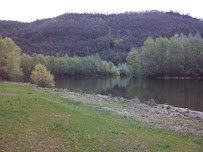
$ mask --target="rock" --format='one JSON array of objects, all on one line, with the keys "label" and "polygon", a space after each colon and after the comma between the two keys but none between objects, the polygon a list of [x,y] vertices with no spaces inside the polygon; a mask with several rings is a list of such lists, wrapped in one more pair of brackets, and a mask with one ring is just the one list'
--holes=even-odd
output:
[{"label": "rock", "polygon": [[186,112],[189,113],[190,113],[190,110],[188,108]]},{"label": "rock", "polygon": [[112,98],[112,94],[109,94],[108,97],[111,98]]},{"label": "rock", "polygon": [[132,99],[131,102],[134,103],[139,104],[140,102],[138,98],[136,97]]},{"label": "rock", "polygon": [[68,92],[68,90],[66,89],[64,89],[64,92]]},{"label": "rock", "polygon": [[146,105],[152,106],[156,106],[157,105],[155,101],[153,101],[155,100],[151,98],[150,100],[145,102]]},{"label": "rock", "polygon": [[107,100],[108,96],[103,95],[99,94],[95,96],[101,98],[106,98]]},{"label": "rock", "polygon": [[142,117],[149,117],[147,115],[143,114],[142,113]]},{"label": "rock", "polygon": [[155,114],[160,114],[160,112],[156,111]]},{"label": "rock", "polygon": [[55,88],[55,91],[58,92],[60,90],[57,88]]}]

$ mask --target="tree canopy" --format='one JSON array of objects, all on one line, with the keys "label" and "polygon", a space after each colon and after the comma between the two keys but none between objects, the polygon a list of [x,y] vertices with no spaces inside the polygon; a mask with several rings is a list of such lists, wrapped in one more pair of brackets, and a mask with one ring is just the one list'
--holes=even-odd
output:
[{"label": "tree canopy", "polygon": [[203,35],[203,22],[187,15],[182,15],[176,12],[165,12],[167,13],[156,11],[147,11],[145,12],[128,12],[120,14],[73,14],[75,13],[68,14],[64,14],[54,18],[39,20],[29,23],[24,23],[12,21],[0,21],[0,34],[4,37],[11,37],[22,50],[22,52],[31,55],[34,53],[53,56],[57,54],[60,56],[64,56],[67,52],[70,57],[77,56],[81,57],[95,55],[93,54],[99,53],[101,59],[113,62],[116,66],[120,63],[125,63],[125,60],[132,47],[139,48],[143,46],[143,43],[150,35],[154,40],[160,36],[168,38],[172,37],[176,33],[183,33],[188,36],[190,32],[193,35],[199,32],[202,37]]},{"label": "tree canopy", "polygon": [[183,34],[175,34],[172,38],[161,37],[154,39],[152,37],[148,37],[143,46],[140,54],[136,50],[129,52],[127,59],[127,63],[133,72],[134,76],[137,76],[137,73],[141,73],[144,77],[194,77],[203,76],[203,68],[202,64],[203,58],[202,56],[203,52],[203,40],[198,32],[195,36],[191,35],[187,36]]}]

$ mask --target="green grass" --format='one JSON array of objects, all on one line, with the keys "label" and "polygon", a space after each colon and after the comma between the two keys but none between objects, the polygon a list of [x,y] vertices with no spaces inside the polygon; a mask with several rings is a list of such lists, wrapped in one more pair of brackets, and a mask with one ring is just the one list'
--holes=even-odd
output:
[{"label": "green grass", "polygon": [[128,117],[115,115],[96,104],[85,104],[81,102],[68,100],[61,97],[55,92],[48,90],[39,90],[16,84],[0,82],[0,151],[43,151],[47,150],[50,151],[116,151],[172,151],[170,152],[179,151],[203,151],[203,140],[178,133],[160,130],[150,126],[146,126],[140,122],[136,122]]}]

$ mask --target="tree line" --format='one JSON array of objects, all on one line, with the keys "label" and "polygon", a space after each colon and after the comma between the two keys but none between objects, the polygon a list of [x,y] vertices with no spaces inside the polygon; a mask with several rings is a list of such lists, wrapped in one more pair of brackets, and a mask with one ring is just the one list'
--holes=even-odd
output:
[{"label": "tree line", "polygon": [[[84,57],[70,57],[66,54],[65,56],[59,57],[59,55],[53,56],[45,56],[42,54],[37,54],[35,53],[30,56],[30,55],[24,53],[22,54],[19,46],[17,46],[13,40],[9,38],[3,39],[0,35],[0,78],[3,79],[13,81],[24,81],[26,82],[30,81],[36,83],[41,86],[45,87],[53,87],[54,85],[53,79],[54,79],[53,75],[94,75],[107,76],[105,75],[114,76],[120,76],[120,72],[118,68],[111,62],[107,62],[106,60],[102,60],[98,54]],[[123,64],[125,69],[126,64]],[[120,69],[124,68],[121,65]],[[124,73],[122,70],[122,74]]]},{"label": "tree line", "polygon": [[190,34],[187,36],[183,34],[176,34],[169,39],[165,37],[161,37],[154,39],[152,37],[148,37],[143,46],[141,52],[139,52],[135,49],[131,50],[128,55],[126,61],[127,59],[127,64],[130,68],[134,76],[155,77],[196,77],[203,76],[203,40],[199,33],[194,36]]},{"label": "tree line", "polygon": [[98,54],[84,57],[69,57],[68,54],[60,57],[58,53],[56,56],[45,56],[42,54],[35,54],[29,55],[24,53],[22,54],[19,46],[17,46],[13,40],[9,38],[3,39],[0,35],[0,78],[6,80],[32,82],[44,87],[54,87],[54,79],[53,75],[65,75],[69,76],[78,75],[90,75],[109,76],[132,75],[136,77],[199,77],[203,76],[203,40],[199,34],[187,36],[183,34],[175,34],[172,38],[161,37],[154,39],[152,37],[148,37],[140,51],[133,49],[130,51],[126,59],[127,63],[119,63],[116,65],[110,61],[102,60]]},{"label": "tree line", "polygon": [[165,12],[167,13],[156,11],[147,11],[143,12],[128,12],[120,14],[81,14],[72,13],[68,14],[64,14],[53,18],[38,20],[30,23],[26,23],[11,21],[0,21],[0,34],[4,37],[10,37],[21,48],[22,52],[31,55],[34,53],[46,55],[54,55],[58,52],[60,56],[64,56],[67,53],[70,57],[77,56],[81,57],[93,55],[97,53],[100,55],[101,59],[110,61],[116,65],[119,63],[125,63],[127,55],[132,47],[140,48],[149,35],[153,38],[161,36],[169,38],[176,33],[183,33],[188,36],[190,33],[195,35],[198,31],[202,37],[203,35],[203,22],[187,15],[182,15],[176,12]]},{"label": "tree line", "polygon": [[109,75],[118,76],[120,75],[119,69],[111,62],[107,62],[106,60],[102,60],[98,54],[84,57],[70,57],[66,54],[65,56],[59,57],[57,54],[56,57],[52,56],[46,56],[45,58],[47,62],[47,69],[51,71],[52,71],[53,74],[58,75],[96,75],[105,76]]}]

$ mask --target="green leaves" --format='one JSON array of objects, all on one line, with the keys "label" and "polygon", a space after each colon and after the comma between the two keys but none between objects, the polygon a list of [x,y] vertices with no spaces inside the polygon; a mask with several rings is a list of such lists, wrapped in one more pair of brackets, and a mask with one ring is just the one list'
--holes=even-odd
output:
[{"label": "green leaves", "polygon": [[130,51],[126,59],[127,63],[127,64],[130,68],[131,72],[132,70],[133,75],[137,77],[138,76],[140,75],[141,69],[140,55],[137,51],[137,50],[134,49]]},{"label": "green leaves", "polygon": [[53,88],[55,86],[54,79],[53,75],[50,74],[50,71],[47,71],[46,67],[44,65],[40,64],[38,64],[32,72],[31,76],[30,77],[32,82],[42,87],[49,87]]},{"label": "green leaves", "polygon": [[164,77],[197,76],[201,76],[203,69],[202,65],[203,65],[202,61],[203,59],[202,55],[203,49],[203,41],[198,33],[195,37],[190,34],[188,37],[182,34],[176,34],[169,39],[160,37],[155,40],[153,38],[149,37],[144,43],[141,54],[140,54],[135,50],[131,51],[128,55],[127,59],[127,63],[133,72],[134,76],[138,76],[140,72],[144,77]]},{"label": "green leaves", "polygon": [[22,80],[23,73],[21,67],[20,69],[21,61],[21,51],[19,47],[9,38],[5,38],[5,39],[0,38],[0,76],[5,79],[7,79],[13,81],[18,81]]}]

